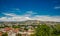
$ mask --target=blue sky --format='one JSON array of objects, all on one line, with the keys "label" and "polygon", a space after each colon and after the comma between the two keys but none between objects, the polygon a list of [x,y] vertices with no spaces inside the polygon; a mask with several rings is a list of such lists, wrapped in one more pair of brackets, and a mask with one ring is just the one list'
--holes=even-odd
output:
[{"label": "blue sky", "polygon": [[[54,16],[55,17],[56,16],[60,18],[60,0],[0,0],[0,18],[6,17],[10,18],[9,17],[11,18],[10,14],[11,15],[16,16],[16,15],[20,16],[24,16],[25,15],[27,17],[32,17],[30,18],[34,17],[33,18],[37,16],[37,15],[40,16],[50,16],[50,17]],[[60,20],[60,19],[59,18],[59,20]]]}]

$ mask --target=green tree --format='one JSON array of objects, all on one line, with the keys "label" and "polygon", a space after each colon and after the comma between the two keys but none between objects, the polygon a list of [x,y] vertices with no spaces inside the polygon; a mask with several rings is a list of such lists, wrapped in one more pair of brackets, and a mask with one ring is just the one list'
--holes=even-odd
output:
[{"label": "green tree", "polygon": [[16,33],[16,36],[20,36],[22,35],[18,33],[17,35]]},{"label": "green tree", "polygon": [[37,36],[50,36],[50,27],[45,24],[41,24],[43,25],[38,25],[36,29],[35,30],[36,33],[34,34]]},{"label": "green tree", "polygon": [[58,25],[54,25],[53,28],[52,35],[55,36],[60,36],[60,24],[56,24]]},{"label": "green tree", "polygon": [[16,28],[20,28],[20,26],[18,25],[14,25],[11,27]]},{"label": "green tree", "polygon": [[8,36],[8,34],[7,33],[3,33],[2,36]]}]

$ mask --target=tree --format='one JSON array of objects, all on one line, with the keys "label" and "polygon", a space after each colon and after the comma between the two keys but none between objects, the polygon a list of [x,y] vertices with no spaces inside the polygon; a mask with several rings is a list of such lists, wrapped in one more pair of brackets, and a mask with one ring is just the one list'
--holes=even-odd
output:
[{"label": "tree", "polygon": [[20,28],[20,26],[18,25],[14,25],[11,27],[16,28]]},{"label": "tree", "polygon": [[8,34],[7,33],[3,33],[2,36],[8,36]]},{"label": "tree", "polygon": [[52,35],[55,36],[60,36],[60,24],[56,24],[58,25],[54,25],[53,28]]},{"label": "tree", "polygon": [[36,29],[35,30],[36,33],[34,34],[37,36],[50,36],[50,27],[45,24],[41,24],[43,25],[38,25]]},{"label": "tree", "polygon": [[20,36],[22,35],[18,33],[17,35],[16,33],[16,36]]}]

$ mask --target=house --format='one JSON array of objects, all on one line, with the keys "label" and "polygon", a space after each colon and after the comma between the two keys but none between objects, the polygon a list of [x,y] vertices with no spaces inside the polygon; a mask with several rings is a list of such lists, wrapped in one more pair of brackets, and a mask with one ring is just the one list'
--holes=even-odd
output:
[{"label": "house", "polygon": [[2,32],[0,30],[0,36],[2,36]]}]

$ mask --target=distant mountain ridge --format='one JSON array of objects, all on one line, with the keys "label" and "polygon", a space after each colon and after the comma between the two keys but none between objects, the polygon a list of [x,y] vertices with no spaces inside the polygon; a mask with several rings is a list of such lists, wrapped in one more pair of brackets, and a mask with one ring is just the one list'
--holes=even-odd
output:
[{"label": "distant mountain ridge", "polygon": [[5,24],[3,23],[8,24],[60,24],[60,22],[56,22],[50,21],[45,21],[33,20],[28,20],[26,21],[15,22],[0,22],[0,24]]}]

